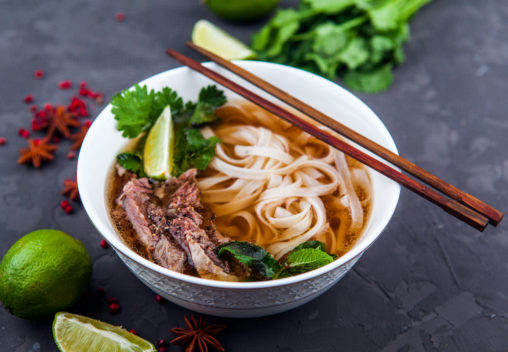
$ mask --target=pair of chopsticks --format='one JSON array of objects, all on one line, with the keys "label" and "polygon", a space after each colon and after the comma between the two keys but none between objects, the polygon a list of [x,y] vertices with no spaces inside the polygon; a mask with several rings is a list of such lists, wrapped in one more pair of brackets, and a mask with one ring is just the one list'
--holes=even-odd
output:
[{"label": "pair of chopsticks", "polygon": [[435,190],[423,184],[351,145],[339,138],[302,119],[289,111],[247,89],[214,71],[207,68],[198,62],[170,49],[166,49],[166,53],[190,68],[197,71],[259,106],[291,123],[317,138],[359,161],[437,205],[454,216],[477,229],[483,231],[489,223],[496,227],[503,218],[503,213],[473,196],[464,192],[442,180],[429,172],[378,144],[276,87],[259,77],[227,60],[220,57],[203,48],[187,41],[187,45],[216,63],[232,72],[327,127],[361,146],[431,186],[435,188]]}]

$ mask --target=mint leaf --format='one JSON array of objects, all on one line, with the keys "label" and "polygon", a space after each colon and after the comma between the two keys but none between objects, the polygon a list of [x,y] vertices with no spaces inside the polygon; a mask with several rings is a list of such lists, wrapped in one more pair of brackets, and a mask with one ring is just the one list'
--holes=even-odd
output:
[{"label": "mint leaf", "polygon": [[249,279],[263,280],[272,279],[281,268],[280,264],[275,260],[271,254],[261,247],[248,242],[240,241],[233,241],[220,246],[216,249],[216,254],[222,259],[232,261],[243,266],[245,268],[247,268],[250,273]]},{"label": "mint leaf", "polygon": [[316,249],[321,251],[326,252],[326,248],[324,243],[320,241],[315,240],[312,240],[302,243],[293,249],[293,252],[298,251],[302,249],[309,248]]},{"label": "mint leaf", "polygon": [[311,248],[301,248],[301,249],[292,251],[285,260],[282,270],[278,272],[275,278],[282,278],[291,276],[313,270],[330,263],[335,259],[329,254],[319,249]]},{"label": "mint leaf", "polygon": [[141,87],[136,84],[132,90],[125,90],[115,95],[112,99],[111,103],[113,116],[117,121],[117,129],[121,131],[124,137],[133,138],[137,137],[142,132],[149,129],[157,117],[151,114],[153,104],[155,97],[153,90],[149,92],[146,86]]},{"label": "mint leaf", "polygon": [[140,156],[135,153],[125,152],[117,155],[117,160],[118,164],[127,170],[137,174],[138,176],[143,177],[145,176],[143,165],[142,161]]}]

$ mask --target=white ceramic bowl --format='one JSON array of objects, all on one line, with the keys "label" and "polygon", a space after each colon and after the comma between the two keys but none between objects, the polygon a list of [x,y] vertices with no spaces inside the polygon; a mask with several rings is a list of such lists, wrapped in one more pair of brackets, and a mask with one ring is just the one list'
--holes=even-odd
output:
[{"label": "white ceramic bowl", "polygon": [[[260,282],[221,282],[184,275],[159,266],[139,256],[121,241],[108,216],[105,193],[107,176],[118,152],[127,142],[116,129],[116,124],[109,104],[93,123],[83,143],[79,157],[77,177],[80,194],[86,212],[97,229],[114,249],[121,259],[138,278],[154,291],[174,303],[197,312],[226,317],[256,317],[282,312],[301,305],[320,295],[340,280],[352,267],[364,252],[379,236],[391,218],[399,198],[400,187],[396,183],[369,169],[374,188],[372,213],[363,235],[349,252],[332,263],[313,271],[289,278]],[[271,63],[252,61],[239,61],[237,64],[306,102],[391,150],[397,152],[396,147],[388,131],[375,113],[356,97],[331,81],[299,69]],[[156,90],[166,86],[173,88],[186,100],[195,100],[201,87],[214,83],[207,78],[185,67],[179,67],[153,76],[140,83]],[[236,81],[237,77],[212,63],[206,63],[209,67]],[[235,94],[226,90],[228,98],[238,98]],[[252,85],[245,83],[248,88],[256,90]]]}]

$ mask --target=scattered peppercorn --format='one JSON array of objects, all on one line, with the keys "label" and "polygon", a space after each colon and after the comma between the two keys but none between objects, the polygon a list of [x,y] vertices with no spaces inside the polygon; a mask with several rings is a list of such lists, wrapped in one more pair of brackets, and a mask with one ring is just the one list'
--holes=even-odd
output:
[{"label": "scattered peppercorn", "polygon": [[0,146],[4,145],[6,142],[6,138],[2,137],[0,137]]},{"label": "scattered peppercorn", "polygon": [[166,341],[165,339],[161,339],[157,341],[157,345],[160,347],[160,346],[164,346],[166,345]]},{"label": "scattered peppercorn", "polygon": [[75,157],[75,153],[71,152],[69,152],[67,153],[67,157],[69,160],[73,160]]},{"label": "scattered peppercorn", "polygon": [[133,334],[137,335],[137,333],[136,329],[130,329],[129,332]]},{"label": "scattered peppercorn", "polygon": [[114,314],[118,312],[120,309],[120,305],[116,302],[112,302],[114,303],[109,304],[109,308],[110,312]]},{"label": "scattered peppercorn", "polygon": [[18,131],[18,135],[19,135],[23,138],[29,138],[30,135],[29,131],[23,128],[19,128]]},{"label": "scattered peppercorn", "polygon": [[25,96],[23,100],[25,104],[26,103],[30,103],[32,102],[34,98],[33,99],[33,95],[29,94]]},{"label": "scattered peppercorn", "polygon": [[35,78],[38,78],[39,79],[43,77],[44,75],[44,71],[40,69],[36,69],[38,70],[35,70],[34,74]]},{"label": "scattered peppercorn", "polygon": [[116,297],[115,296],[111,296],[110,298],[109,296],[107,300],[108,304],[114,303],[117,303],[118,302]]},{"label": "scattered peppercorn", "polygon": [[162,303],[164,299],[163,297],[157,294],[155,298],[158,303]]},{"label": "scattered peppercorn", "polygon": [[66,206],[64,209],[65,213],[70,214],[73,212],[73,207],[70,205]]},{"label": "scattered peppercorn", "polygon": [[109,246],[106,240],[101,240],[100,245],[102,248],[107,249]]},{"label": "scattered peppercorn", "polygon": [[97,291],[99,295],[100,296],[104,296],[105,292],[104,288],[100,287],[99,288],[98,286]]},{"label": "scattered peppercorn", "polygon": [[117,22],[123,22],[125,19],[125,14],[121,12],[119,12],[115,14],[115,18]]},{"label": "scattered peppercorn", "polygon": [[61,89],[68,89],[72,87],[72,82],[69,80],[66,80],[59,82],[58,87]]}]

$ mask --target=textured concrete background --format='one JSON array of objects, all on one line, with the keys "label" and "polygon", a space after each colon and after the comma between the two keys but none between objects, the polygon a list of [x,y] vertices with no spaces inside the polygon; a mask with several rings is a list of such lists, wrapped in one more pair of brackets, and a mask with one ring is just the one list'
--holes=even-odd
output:
[{"label": "textured concrete background", "polygon": [[[197,18],[208,18],[245,40],[262,24],[232,25],[217,19],[197,0],[108,1],[0,0],[0,136],[8,137],[8,143],[0,148],[0,227],[1,231],[0,256],[22,235],[37,228],[56,228],[64,230],[83,241],[93,259],[94,273],[87,299],[75,307],[72,311],[137,330],[144,337],[152,341],[171,338],[169,328],[182,325],[185,310],[169,303],[157,304],[152,292],[133,276],[112,252],[99,247],[100,238],[79,204],[72,216],[65,215],[59,206],[63,180],[74,175],[75,163],[64,158],[69,145],[62,143],[55,162],[39,170],[16,165],[17,152],[26,142],[17,136],[18,127],[29,125],[31,115],[21,98],[31,92],[39,102],[66,103],[71,93],[55,88],[62,79],[87,80],[91,87],[105,92],[107,99],[116,92],[153,74],[178,65],[164,54],[164,48],[170,47],[197,58],[184,45]],[[479,233],[449,216],[438,208],[404,190],[393,219],[383,235],[339,284],[319,298],[298,309],[271,317],[247,320],[209,319],[229,326],[219,337],[228,351],[316,352],[321,351],[508,351],[508,299],[507,224]],[[500,0],[436,0],[420,12],[412,22],[412,41],[406,46],[407,62],[396,70],[395,84],[387,93],[360,96],[379,114],[393,135],[401,154],[506,212],[508,190],[508,121],[506,117],[508,70],[508,3]],[[0,351],[55,351],[50,321],[23,321],[0,310]],[[109,314],[105,298],[96,295],[99,286],[118,299],[123,310],[117,315]],[[32,74],[37,67],[46,71],[45,79],[35,80]],[[119,10],[127,15],[124,23],[116,22],[114,16]],[[180,347],[170,347],[168,351],[181,351]],[[283,5],[295,4],[284,0]]]}]

